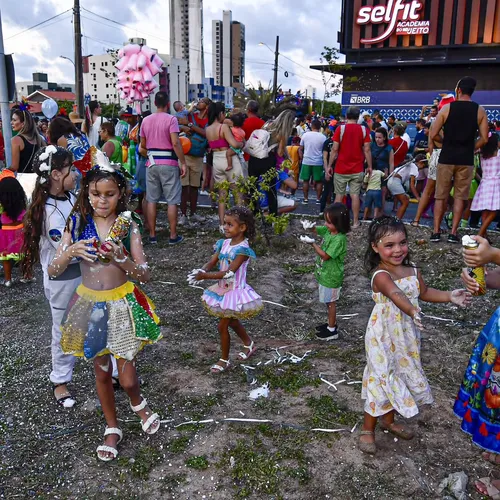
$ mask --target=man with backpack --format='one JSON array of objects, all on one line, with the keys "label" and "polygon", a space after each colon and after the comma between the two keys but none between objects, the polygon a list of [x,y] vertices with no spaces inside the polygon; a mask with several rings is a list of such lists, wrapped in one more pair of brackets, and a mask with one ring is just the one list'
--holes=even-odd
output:
[{"label": "man with backpack", "polygon": [[309,186],[309,181],[311,176],[316,184],[317,199],[315,203],[320,204],[323,182],[323,146],[327,138],[320,132],[321,124],[319,120],[315,120],[311,122],[311,131],[304,134],[300,141],[299,156],[302,162],[302,166],[300,174],[300,178],[303,182],[303,193],[304,195],[303,204],[308,204]]},{"label": "man with backpack", "polygon": [[[347,191],[348,186],[352,204],[353,220],[352,229],[359,227],[360,193],[364,175],[364,164],[367,164],[366,172],[370,177],[372,172],[371,141],[370,133],[365,126],[357,124],[360,113],[359,108],[352,106],[347,109],[346,124],[337,127],[333,138],[334,144],[325,175],[327,180],[334,175],[334,181],[335,203],[342,203]],[[336,161],[335,174],[333,172],[332,164]]]}]

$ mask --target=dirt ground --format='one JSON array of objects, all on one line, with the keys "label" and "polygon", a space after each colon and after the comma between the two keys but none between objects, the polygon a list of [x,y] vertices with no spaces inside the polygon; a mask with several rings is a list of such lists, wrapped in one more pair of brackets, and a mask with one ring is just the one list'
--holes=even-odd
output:
[{"label": "dirt ground", "polygon": [[[295,218],[284,236],[273,236],[270,248],[261,241],[255,247],[259,258],[251,265],[248,280],[265,299],[287,307],[267,304],[262,314],[246,324],[259,349],[250,362],[258,382],[254,386],[236,358],[240,346],[236,338],[232,345],[233,370],[212,376],[207,369],[219,356],[217,321],[207,315],[200,302],[201,290],[188,287],[185,280],[189,270],[208,261],[217,236],[215,221],[182,230],[186,242],[176,247],[167,246],[165,227],[159,234],[159,245],[146,248],[154,279],[144,287],[159,309],[164,339],[138,355],[138,369],[143,381],[142,392],[166,422],[154,437],[144,436],[123,391],[116,392],[120,423],[125,435],[116,461],[107,464],[97,460],[95,450],[102,441],[104,421],[95,392],[91,363],[77,361],[72,388],[78,403],[70,411],[56,406],[48,379],[50,364],[50,311],[44,297],[40,273],[36,283],[1,290],[0,411],[0,498],[111,498],[221,499],[244,498],[295,499],[439,499],[438,484],[452,472],[463,471],[469,476],[468,496],[480,499],[473,486],[473,479],[499,473],[482,459],[452,413],[452,406],[476,335],[498,305],[500,295],[490,292],[465,312],[450,305],[423,304],[423,313],[456,321],[425,320],[422,347],[423,362],[436,402],[408,422],[418,437],[406,443],[378,430],[376,434],[378,451],[375,457],[364,456],[356,448],[363,407],[358,383],[339,383],[337,393],[319,379],[320,375],[333,383],[348,376],[350,381],[360,381],[365,362],[364,331],[372,306],[369,282],[361,266],[366,244],[366,225],[350,234],[344,287],[338,310],[339,315],[356,315],[339,319],[340,340],[324,343],[314,338],[314,326],[326,321],[326,312],[317,299],[317,286],[313,275],[314,251],[298,241],[299,223]],[[428,285],[444,289],[460,286],[461,248],[445,243],[416,245],[416,240],[429,237],[429,230],[409,228],[413,260],[421,266]],[[310,352],[300,363],[265,363],[289,352],[300,357]],[[269,397],[251,401],[249,391],[269,381]],[[256,419],[270,422],[227,422],[225,418]],[[344,429],[337,433],[317,432],[315,428]],[[211,419],[204,424],[182,423]]]}]

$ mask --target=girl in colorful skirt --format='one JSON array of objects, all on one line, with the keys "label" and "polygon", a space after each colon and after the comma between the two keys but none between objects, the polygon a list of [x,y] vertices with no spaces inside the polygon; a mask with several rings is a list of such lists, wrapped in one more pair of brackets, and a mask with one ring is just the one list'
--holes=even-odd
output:
[{"label": "girl in colorful skirt", "polygon": [[[256,350],[254,341],[250,338],[240,320],[252,318],[260,312],[263,306],[260,296],[246,282],[247,269],[250,257],[256,258],[255,252],[248,246],[255,236],[255,223],[253,214],[247,207],[237,206],[225,213],[224,222],[224,232],[227,239],[217,241],[214,254],[210,261],[200,269],[194,270],[188,279],[192,282],[209,279],[218,280],[218,283],[205,290],[202,297],[203,305],[210,315],[220,318],[218,329],[220,334],[222,356],[211,368],[211,373],[219,373],[227,370],[230,365],[229,357],[230,343],[229,327],[233,329],[242,341],[244,351],[239,353],[239,359],[246,360],[252,356]],[[214,272],[209,272],[218,262],[220,271]]]},{"label": "girl in colorful skirt", "polygon": [[20,261],[22,257],[21,251],[24,239],[23,232],[23,219],[26,209],[26,195],[20,183],[13,177],[4,177],[0,182],[0,260],[2,263],[5,278],[4,285],[9,288],[13,284],[12,275],[12,268],[14,263]]},{"label": "girl in colorful skirt", "polygon": [[[461,426],[462,430],[471,436],[473,442],[485,451],[482,455],[484,459],[500,466],[500,311],[499,307],[493,314],[477,338],[454,406],[454,412],[462,421]],[[500,250],[490,246],[486,239],[478,236],[472,238],[480,244],[477,249],[464,250],[464,259],[467,266],[472,268],[492,263],[500,266]],[[492,480],[484,477],[475,483],[476,489],[482,494],[494,498],[500,498],[500,480]],[[486,286],[490,289],[500,289],[500,267],[488,272],[486,276]],[[479,285],[469,274],[468,269],[463,269],[462,278],[468,290],[474,294],[479,292]]]},{"label": "girl in colorful skirt", "polygon": [[371,284],[375,305],[368,323],[365,339],[367,365],[363,374],[362,397],[365,401],[364,421],[358,448],[363,452],[371,454],[376,453],[375,428],[378,420],[381,428],[403,439],[413,439],[413,432],[394,421],[396,412],[408,419],[418,413],[418,405],[433,403],[430,387],[422,368],[420,357],[420,330],[422,326],[418,299],[430,302],[450,302],[464,307],[470,300],[470,294],[465,290],[441,291],[427,287],[419,270],[410,261],[406,229],[400,219],[384,216],[373,221],[369,228],[369,242],[365,257],[365,263],[368,271],[373,272]]},{"label": "girl in colorful skirt", "polygon": [[[145,344],[156,342],[161,336],[153,305],[145,294],[130,279],[143,283],[149,281],[150,273],[143,250],[140,233],[135,223],[127,223],[129,214],[126,210],[126,180],[120,172],[113,169],[103,156],[98,165],[89,171],[83,180],[78,199],[69,219],[55,258],[49,266],[48,273],[51,278],[59,277],[75,258],[79,259],[82,276],[82,282],[69,302],[61,327],[62,333],[61,345],[63,352],[93,360],[97,392],[107,425],[104,435],[104,444],[97,448],[97,457],[105,462],[117,457],[117,446],[123,434],[118,427],[112,379],[110,355],[117,358],[120,384],[129,396],[132,410],[141,418],[143,431],[148,434],[156,433],[160,425],[159,415],[151,411],[146,400],[141,396],[135,365],[135,357]],[[126,238],[130,241],[128,250],[121,241]]]}]

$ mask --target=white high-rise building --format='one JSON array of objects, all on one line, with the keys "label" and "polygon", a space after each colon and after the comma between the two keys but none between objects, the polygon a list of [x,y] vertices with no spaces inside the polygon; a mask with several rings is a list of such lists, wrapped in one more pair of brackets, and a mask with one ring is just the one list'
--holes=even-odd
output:
[{"label": "white high-rise building", "polygon": [[242,23],[232,20],[232,13],[230,10],[223,11],[223,20],[212,20],[212,43],[214,55],[212,61],[212,72],[216,84],[231,87],[240,88],[244,87],[245,75],[244,69],[245,65],[245,27]]},{"label": "white high-rise building", "polygon": [[188,60],[189,82],[193,84],[202,82],[205,75],[204,66],[203,39],[203,0],[170,0],[169,4],[170,20],[170,52],[172,57],[179,59],[184,59]]}]

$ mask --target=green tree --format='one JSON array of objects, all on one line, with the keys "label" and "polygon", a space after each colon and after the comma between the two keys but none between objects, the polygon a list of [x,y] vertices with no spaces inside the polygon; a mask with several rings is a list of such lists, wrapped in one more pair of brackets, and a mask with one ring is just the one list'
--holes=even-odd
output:
[{"label": "green tree", "polygon": [[313,109],[319,114],[326,117],[332,116],[339,117],[341,114],[341,107],[342,109],[341,103],[333,101],[315,100],[313,105]]},{"label": "green tree", "polygon": [[[244,92],[239,92],[234,98],[234,107],[244,111],[249,100],[254,100],[258,102],[260,115],[273,116],[277,116],[282,110],[294,107],[294,96],[287,96],[281,101],[275,105],[273,105],[273,88],[270,83],[266,89],[259,80],[257,88],[250,86],[246,87]],[[281,86],[278,86],[277,92],[279,93]]]},{"label": "green tree", "polygon": [[358,77],[351,77],[346,75],[350,70],[352,66],[339,63],[340,54],[338,48],[324,46],[324,50],[321,54],[320,62],[324,63],[328,66],[328,70],[326,73],[322,69],[322,78],[324,86],[324,96],[321,114],[328,114],[323,112],[324,107],[326,104],[326,99],[340,94],[342,90],[347,91],[358,81]]},{"label": "green tree", "polygon": [[57,102],[56,100],[59,109],[65,109],[67,116],[73,111],[73,107],[75,103],[71,101],[65,100],[58,100]]},{"label": "green tree", "polygon": [[112,118],[116,117],[119,112],[119,104],[115,103],[103,104],[105,103],[100,103],[101,105],[102,112],[102,116],[108,119],[112,119]]}]

